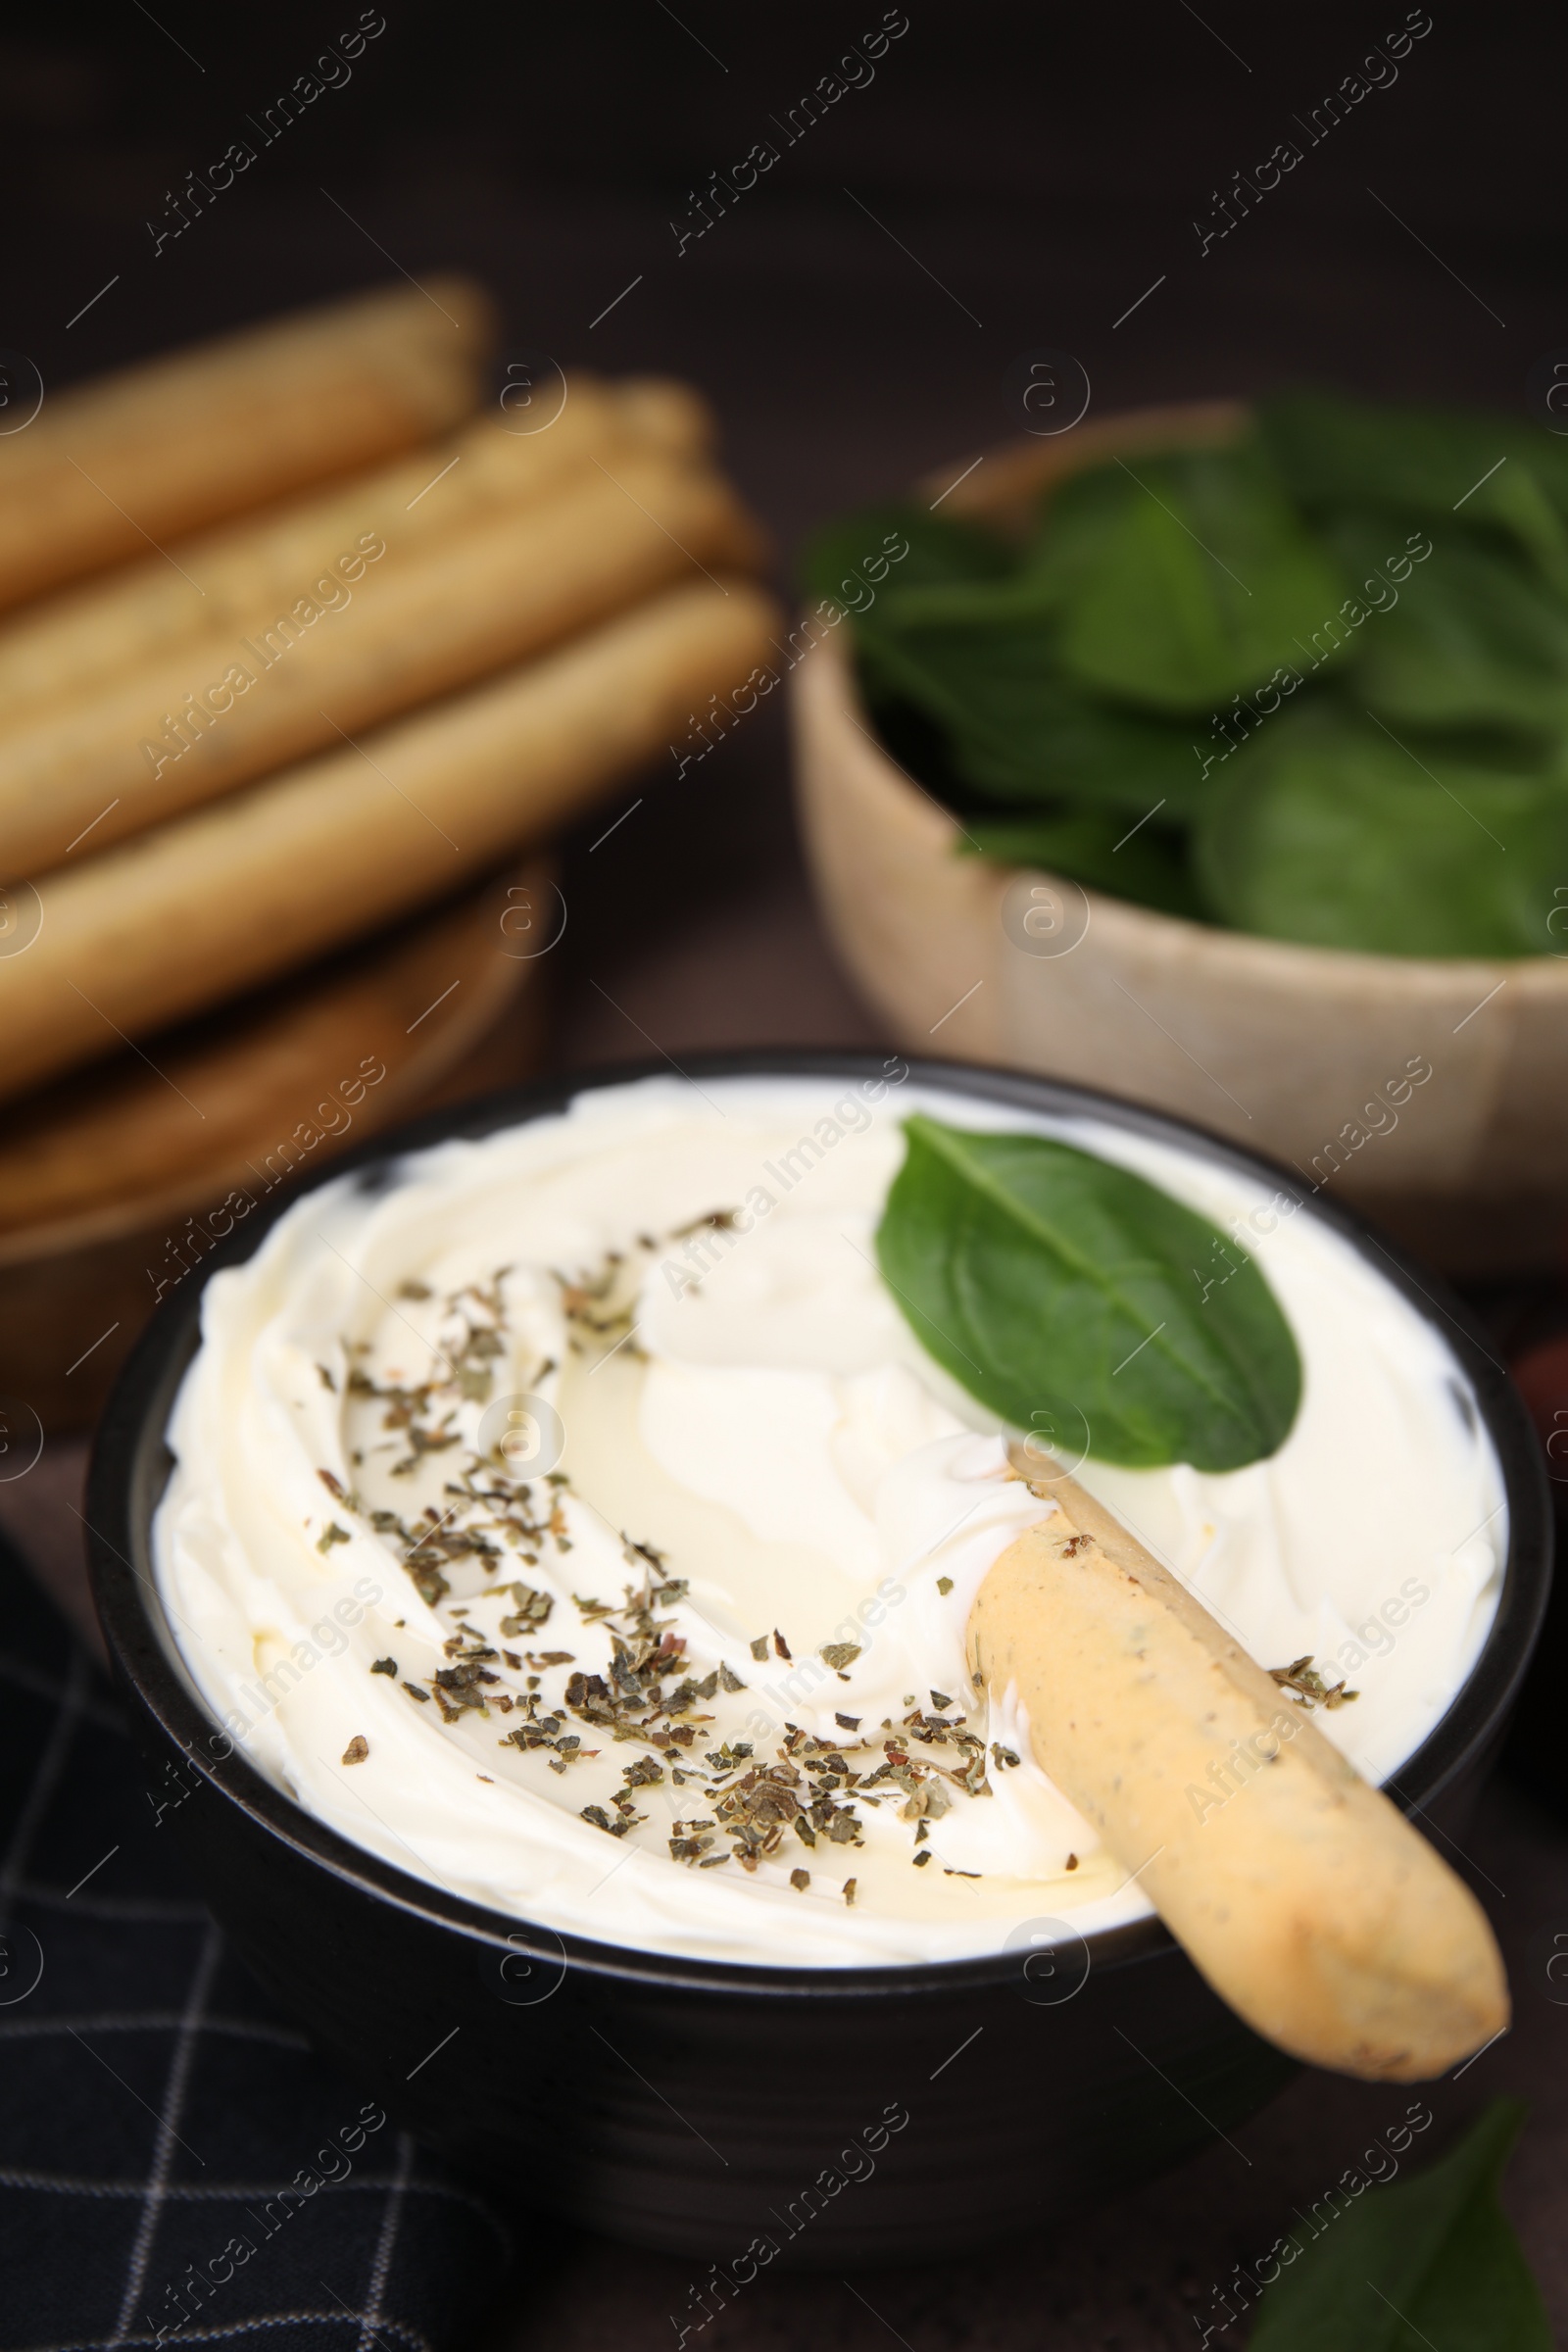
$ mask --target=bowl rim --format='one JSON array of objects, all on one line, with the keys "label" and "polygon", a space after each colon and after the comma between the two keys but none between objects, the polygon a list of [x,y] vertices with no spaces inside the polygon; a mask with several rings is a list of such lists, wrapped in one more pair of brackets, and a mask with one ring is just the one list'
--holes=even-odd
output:
[{"label": "bowl rim", "polygon": [[[1017,1977],[1016,1949],[953,1960],[870,1966],[787,1967],[662,1953],[572,1935],[498,1910],[401,1869],[342,1836],[273,1786],[224,1733],[182,1664],[158,1592],[151,1560],[151,1521],[172,1459],[163,1439],[174,1395],[198,1345],[202,1297],[211,1274],[247,1258],[286,1209],[318,1187],[446,1141],[471,1139],[561,1112],[580,1096],[668,1074],[665,1061],[640,1060],[550,1075],[436,1110],[379,1133],[279,1191],[189,1271],[198,1278],[160,1303],[119,1373],[95,1434],[88,1473],[85,1527],[91,1587],[112,1663],[133,1698],[215,1792],[294,1856],[362,1894],[504,1957],[509,1950],[588,1977],[672,1989],[763,1998],[932,1998],[1004,1984]],[[1294,1172],[1183,1119],[1092,1089],[1014,1070],[918,1056],[812,1049],[759,1049],[688,1054],[679,1074],[693,1081],[778,1077],[840,1084],[901,1076],[927,1089],[1038,1114],[1089,1116],[1272,1185],[1348,1241],[1442,1337],[1469,1382],[1501,1469],[1510,1535],[1496,1612],[1471,1671],[1417,1749],[1382,1786],[1402,1810],[1452,1846],[1427,1809],[1494,1745],[1529,1664],[1550,1595],[1552,1522],[1545,1468],[1526,1410],[1468,1309],[1442,1283],[1342,1203],[1314,1197]],[[1180,1949],[1157,1915],[1082,1936],[1092,1970],[1151,1964]]]}]

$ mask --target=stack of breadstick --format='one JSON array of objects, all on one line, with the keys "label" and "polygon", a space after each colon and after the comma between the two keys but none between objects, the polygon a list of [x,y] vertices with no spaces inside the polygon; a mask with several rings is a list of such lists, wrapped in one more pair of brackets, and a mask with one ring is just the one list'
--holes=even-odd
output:
[{"label": "stack of breadstick", "polygon": [[488,302],[475,288],[444,278],[423,290],[364,298],[148,366],[48,402],[30,428],[0,446],[0,1093],[13,1093],[277,973],[450,890],[529,843],[685,735],[690,712],[734,690],[765,653],[775,611],[753,577],[764,555],[760,533],[711,463],[708,415],[695,396],[666,381],[561,381],[537,429],[496,403],[476,414],[492,339]]}]

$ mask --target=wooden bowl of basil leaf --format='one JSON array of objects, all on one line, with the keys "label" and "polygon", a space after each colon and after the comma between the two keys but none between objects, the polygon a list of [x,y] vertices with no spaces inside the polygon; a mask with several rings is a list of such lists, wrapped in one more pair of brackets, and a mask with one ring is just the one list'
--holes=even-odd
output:
[{"label": "wooden bowl of basil leaf", "polygon": [[991,452],[952,488],[956,465],[905,500],[853,514],[816,534],[803,565],[810,606],[792,641],[798,780],[807,844],[828,928],[847,966],[904,1045],[1108,1087],[1268,1152],[1460,1271],[1537,1262],[1559,1244],[1568,1210],[1568,440],[1504,416],[1369,405],[1298,391],[1264,400],[1145,411]]}]

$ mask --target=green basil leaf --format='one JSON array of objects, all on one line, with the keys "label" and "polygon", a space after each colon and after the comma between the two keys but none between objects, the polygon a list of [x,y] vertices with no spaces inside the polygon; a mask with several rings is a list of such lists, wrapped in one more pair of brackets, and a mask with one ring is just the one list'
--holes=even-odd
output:
[{"label": "green basil leaf", "polygon": [[1260,432],[1291,494],[1311,513],[1373,511],[1433,525],[1447,539],[1476,532],[1514,545],[1559,589],[1568,589],[1568,456],[1544,434],[1530,435],[1512,418],[1440,409],[1390,407],[1361,403],[1319,392],[1296,392],[1264,401],[1257,410]]},{"label": "green basil leaf", "polygon": [[1000,618],[975,626],[965,619],[906,622],[904,599],[856,631],[874,672],[944,727],[955,773],[976,792],[998,800],[1047,806],[1077,802],[1125,815],[1129,824],[1163,803],[1175,817],[1196,808],[1202,780],[1201,752],[1194,749],[1193,730],[1100,703],[1060,673],[1054,657],[1051,624],[1042,616]]},{"label": "green basil leaf", "polygon": [[[891,501],[835,520],[817,530],[807,542],[800,561],[800,577],[807,592],[856,613],[871,610],[894,589],[1004,578],[1017,567],[1017,553],[997,534],[978,526],[930,514],[920,506],[905,501]],[[893,552],[901,542],[908,551],[900,557]],[[880,579],[870,576],[881,567]]]},{"label": "green basil leaf", "polygon": [[1204,1470],[1230,1470],[1274,1452],[1288,1435],[1299,1403],[1302,1371],[1290,1328],[1257,1265],[1212,1224],[1138,1175],[1070,1146],[1036,1136],[960,1132],[918,1114],[906,1122],[906,1158],[890,1192],[876,1239],[880,1270],[922,1346],[969,1394],[1013,1427],[1072,1433],[1099,1458],[1141,1467],[1186,1462]]},{"label": "green basil leaf", "polygon": [[960,633],[986,632],[999,625],[1022,624],[1038,637],[1049,636],[1049,624],[1054,616],[1054,603],[1040,584],[1018,571],[1000,578],[897,583],[884,608],[883,618],[902,632],[948,628]]},{"label": "green basil leaf", "polygon": [[[1118,527],[1132,501],[1143,497],[1133,471],[1115,463],[1103,463],[1072,475],[1047,493],[1040,503],[1033,535],[1022,556],[1018,577],[1058,611],[1067,609],[1100,557],[1107,535]],[[1142,457],[1130,461],[1138,476],[1150,479]]]},{"label": "green basil leaf", "polygon": [[1326,703],[1266,724],[1211,781],[1217,785],[1195,829],[1194,863],[1200,889],[1219,919],[1236,929],[1326,947],[1420,956],[1515,956],[1551,953],[1555,885],[1568,882],[1568,783],[1558,774],[1463,763],[1431,739],[1405,734],[1397,743],[1369,719]]},{"label": "green basil leaf", "polygon": [[1249,2352],[1417,2352],[1424,2343],[1448,2352],[1551,2352],[1552,2336],[1541,2295],[1498,2199],[1498,2184],[1526,2111],[1518,2101],[1494,2100],[1448,2154],[1411,2179],[1382,2186],[1335,2187],[1312,2208],[1323,2227],[1309,2239],[1305,2226],[1285,2241],[1298,2250],[1263,2292]]},{"label": "green basil leaf", "polygon": [[1168,913],[1202,920],[1206,911],[1189,868],[1183,837],[1152,824],[1140,825],[1129,837],[1127,815],[1067,808],[1057,814],[1016,818],[965,813],[963,853],[982,856],[1003,864],[1039,868]]},{"label": "green basil leaf", "polygon": [[1375,509],[1432,521],[1452,515],[1456,503],[1491,467],[1514,446],[1516,429],[1511,419],[1459,411],[1366,402],[1318,389],[1298,389],[1267,397],[1255,406],[1258,430],[1291,496],[1307,510]]},{"label": "green basil leaf", "polygon": [[1398,604],[1366,619],[1358,631],[1357,687],[1367,706],[1396,725],[1491,725],[1556,730],[1568,729],[1568,602],[1501,556],[1471,542],[1456,540],[1440,547],[1401,586]]},{"label": "green basil leaf", "polygon": [[[1124,473],[1124,488],[1105,504],[1096,551],[1076,557],[1073,592],[1062,619],[1061,658],[1066,670],[1091,690],[1163,711],[1202,715],[1299,659],[1299,646],[1342,600],[1344,588],[1335,565],[1296,515],[1256,445],[1142,459]],[[1052,509],[1041,525],[1043,546],[1052,530]]]}]

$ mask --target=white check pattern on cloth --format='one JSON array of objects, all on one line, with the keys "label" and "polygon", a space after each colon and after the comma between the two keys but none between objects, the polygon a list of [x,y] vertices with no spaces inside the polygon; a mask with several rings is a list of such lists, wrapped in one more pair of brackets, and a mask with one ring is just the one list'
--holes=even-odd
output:
[{"label": "white check pattern on cloth", "polygon": [[[351,2157],[334,2142],[371,2103],[315,2057],[304,2035],[274,2014],[186,1883],[173,1830],[151,1806],[119,1711],[95,1670],[0,1543],[0,1602],[17,1643],[0,1659],[0,2352],[147,2352],[259,2336],[277,2352],[446,2352],[477,2317],[506,2269],[511,2235],[487,2205],[389,2125]],[[328,2140],[349,2171],[303,2196],[295,2180]],[[240,2237],[252,2253],[215,2282],[209,2265]]]}]

